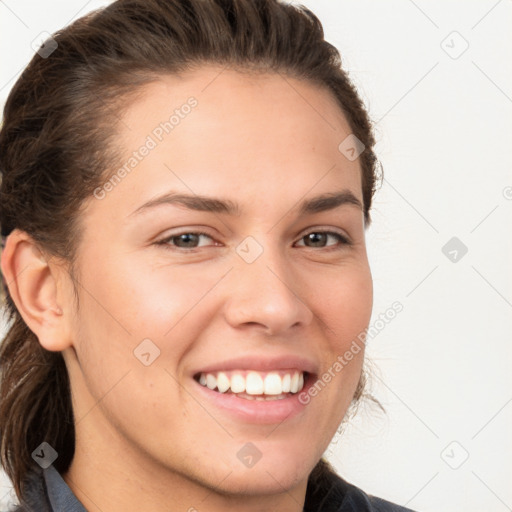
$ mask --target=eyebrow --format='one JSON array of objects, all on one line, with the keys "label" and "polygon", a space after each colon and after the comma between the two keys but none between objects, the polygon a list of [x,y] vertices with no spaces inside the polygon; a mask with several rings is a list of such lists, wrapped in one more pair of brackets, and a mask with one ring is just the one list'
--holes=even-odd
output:
[{"label": "eyebrow", "polygon": [[[148,201],[131,213],[130,216],[141,213],[158,206],[163,205],[171,205],[178,204],[192,210],[226,214],[234,216],[240,216],[241,210],[239,204],[230,200],[223,199],[206,196],[184,194],[171,191]],[[318,213],[334,209],[344,205],[351,205],[365,211],[361,202],[349,189],[345,189],[335,193],[327,193],[305,200],[300,204],[299,211],[299,215],[311,214]]]}]

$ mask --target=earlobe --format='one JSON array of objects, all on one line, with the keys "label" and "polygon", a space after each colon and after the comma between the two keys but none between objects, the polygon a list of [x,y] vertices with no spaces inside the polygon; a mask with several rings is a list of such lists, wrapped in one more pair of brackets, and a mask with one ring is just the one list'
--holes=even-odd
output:
[{"label": "earlobe", "polygon": [[72,345],[69,326],[69,308],[65,308],[61,301],[63,296],[62,283],[59,277],[60,267],[50,264],[50,258],[43,253],[32,238],[26,232],[16,229],[7,237],[5,247],[2,253],[1,268],[11,297],[26,324],[37,337],[41,345],[46,349],[52,351],[60,351]]}]

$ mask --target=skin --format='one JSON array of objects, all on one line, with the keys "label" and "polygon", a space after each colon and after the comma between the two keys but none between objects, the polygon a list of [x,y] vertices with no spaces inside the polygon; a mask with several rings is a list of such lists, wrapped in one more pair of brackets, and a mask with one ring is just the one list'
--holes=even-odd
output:
[{"label": "skin", "polygon": [[[62,351],[70,375],[77,436],[75,457],[64,479],[88,511],[234,511],[302,511],[309,473],[323,454],[347,410],[359,380],[365,350],[361,350],[299,414],[277,425],[253,424],[236,419],[202,400],[190,373],[207,364],[250,353],[267,357],[289,354],[310,358],[323,375],[368,325],[372,307],[372,281],[366,252],[363,210],[350,203],[329,211],[298,217],[298,204],[305,199],[347,188],[362,202],[360,161],[349,161],[337,147],[352,132],[330,92],[311,84],[276,74],[251,75],[206,65],[179,77],[167,76],[147,86],[125,112],[116,137],[128,157],[142,145],[154,128],[193,95],[199,103],[135,168],[101,200],[92,197],[85,204],[81,219],[84,230],[77,259],[77,310],[67,265],[40,252],[28,235],[16,229],[8,238],[1,265],[19,312],[46,349]],[[143,203],[169,190],[212,196],[238,202],[242,215],[194,211],[170,203],[132,215]],[[193,233],[200,229],[208,232],[193,249],[155,243],[173,234]],[[263,253],[250,265],[237,254],[236,247],[250,235],[263,247]],[[147,337],[160,349],[160,356],[146,367],[134,355],[133,350]],[[253,468],[244,467],[236,453],[250,440],[263,455]],[[339,232],[351,240],[347,246],[331,235],[316,247],[303,238],[320,230]]]}]

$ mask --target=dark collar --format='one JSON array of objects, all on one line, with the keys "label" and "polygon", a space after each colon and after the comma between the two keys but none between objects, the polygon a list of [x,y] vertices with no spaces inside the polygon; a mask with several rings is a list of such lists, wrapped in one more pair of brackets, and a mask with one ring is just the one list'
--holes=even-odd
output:
[{"label": "dark collar", "polygon": [[367,494],[361,489],[350,483],[338,475],[326,461],[323,459],[315,468],[310,476],[308,483],[304,508],[304,512],[415,512],[410,509],[398,505],[377,497]]},{"label": "dark collar", "polygon": [[20,506],[13,512],[87,512],[84,507],[77,498],[54,466],[50,465],[47,469],[42,469],[36,466],[27,479],[25,487],[24,499]]}]

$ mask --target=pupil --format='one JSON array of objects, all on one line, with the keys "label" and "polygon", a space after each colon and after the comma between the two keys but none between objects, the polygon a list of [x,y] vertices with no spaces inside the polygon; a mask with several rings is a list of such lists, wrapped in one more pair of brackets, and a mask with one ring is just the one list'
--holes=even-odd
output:
[{"label": "pupil", "polygon": [[309,241],[310,241],[317,245],[320,243],[321,246],[323,241],[324,243],[325,241],[325,237],[328,236],[324,233],[312,233],[308,235]]},{"label": "pupil", "polygon": [[184,242],[187,246],[192,244],[193,245],[195,241],[197,244],[197,235],[193,234],[182,234],[184,235],[180,235],[179,239]]}]

